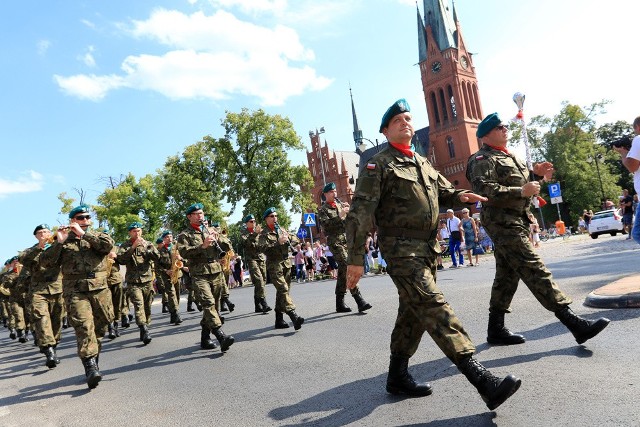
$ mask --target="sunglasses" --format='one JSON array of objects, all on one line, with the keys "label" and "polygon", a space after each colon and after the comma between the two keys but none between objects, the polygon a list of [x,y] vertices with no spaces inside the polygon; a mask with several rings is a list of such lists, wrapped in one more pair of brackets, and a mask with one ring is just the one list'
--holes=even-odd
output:
[{"label": "sunglasses", "polygon": [[87,220],[91,218],[91,215],[79,215],[74,217],[75,220]]},{"label": "sunglasses", "polygon": [[507,126],[506,126],[502,124],[497,126],[496,125],[495,129],[499,129],[500,131],[504,130],[508,130]]}]

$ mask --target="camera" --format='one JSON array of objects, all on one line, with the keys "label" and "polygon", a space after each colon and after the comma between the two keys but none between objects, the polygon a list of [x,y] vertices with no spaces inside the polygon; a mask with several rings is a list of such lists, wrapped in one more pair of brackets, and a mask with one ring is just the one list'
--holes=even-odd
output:
[{"label": "camera", "polygon": [[630,136],[625,136],[621,138],[612,142],[612,147],[621,148],[623,148],[627,150],[630,150],[632,145],[632,140]]}]

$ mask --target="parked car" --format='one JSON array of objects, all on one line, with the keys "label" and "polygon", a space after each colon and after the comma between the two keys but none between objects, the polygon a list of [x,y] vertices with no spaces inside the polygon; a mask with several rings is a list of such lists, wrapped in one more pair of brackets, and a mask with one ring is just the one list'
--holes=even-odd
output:
[{"label": "parked car", "polygon": [[591,237],[595,239],[601,234],[609,234],[614,237],[619,232],[624,233],[624,229],[619,209],[611,209],[608,210],[596,212],[589,223],[588,231]]}]

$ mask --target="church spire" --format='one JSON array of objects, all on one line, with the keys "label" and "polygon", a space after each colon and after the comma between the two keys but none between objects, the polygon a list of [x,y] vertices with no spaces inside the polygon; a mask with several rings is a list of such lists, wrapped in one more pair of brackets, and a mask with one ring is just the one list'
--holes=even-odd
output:
[{"label": "church spire", "polygon": [[417,14],[418,36],[419,61],[419,63],[426,61],[427,57],[427,50],[426,31],[417,3],[416,4]]},{"label": "church spire", "polygon": [[358,149],[359,145],[362,141],[363,135],[361,130],[359,126],[356,114],[351,87],[349,87],[350,94],[351,100],[353,127],[354,128],[353,135],[356,149]]},{"label": "church spire", "polygon": [[434,39],[438,47],[441,52],[449,48],[457,48],[457,38],[455,20],[455,16],[452,16],[448,6],[448,0],[424,0],[423,4],[425,17],[424,22],[426,27],[431,27]]}]

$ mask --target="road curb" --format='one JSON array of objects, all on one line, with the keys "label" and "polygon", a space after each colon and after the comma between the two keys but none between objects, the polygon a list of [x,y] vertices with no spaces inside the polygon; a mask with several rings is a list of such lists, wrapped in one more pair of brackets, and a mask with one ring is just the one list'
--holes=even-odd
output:
[{"label": "road curb", "polygon": [[591,307],[604,308],[640,308],[640,275],[632,275],[617,280],[593,291],[586,297],[584,304]]}]

